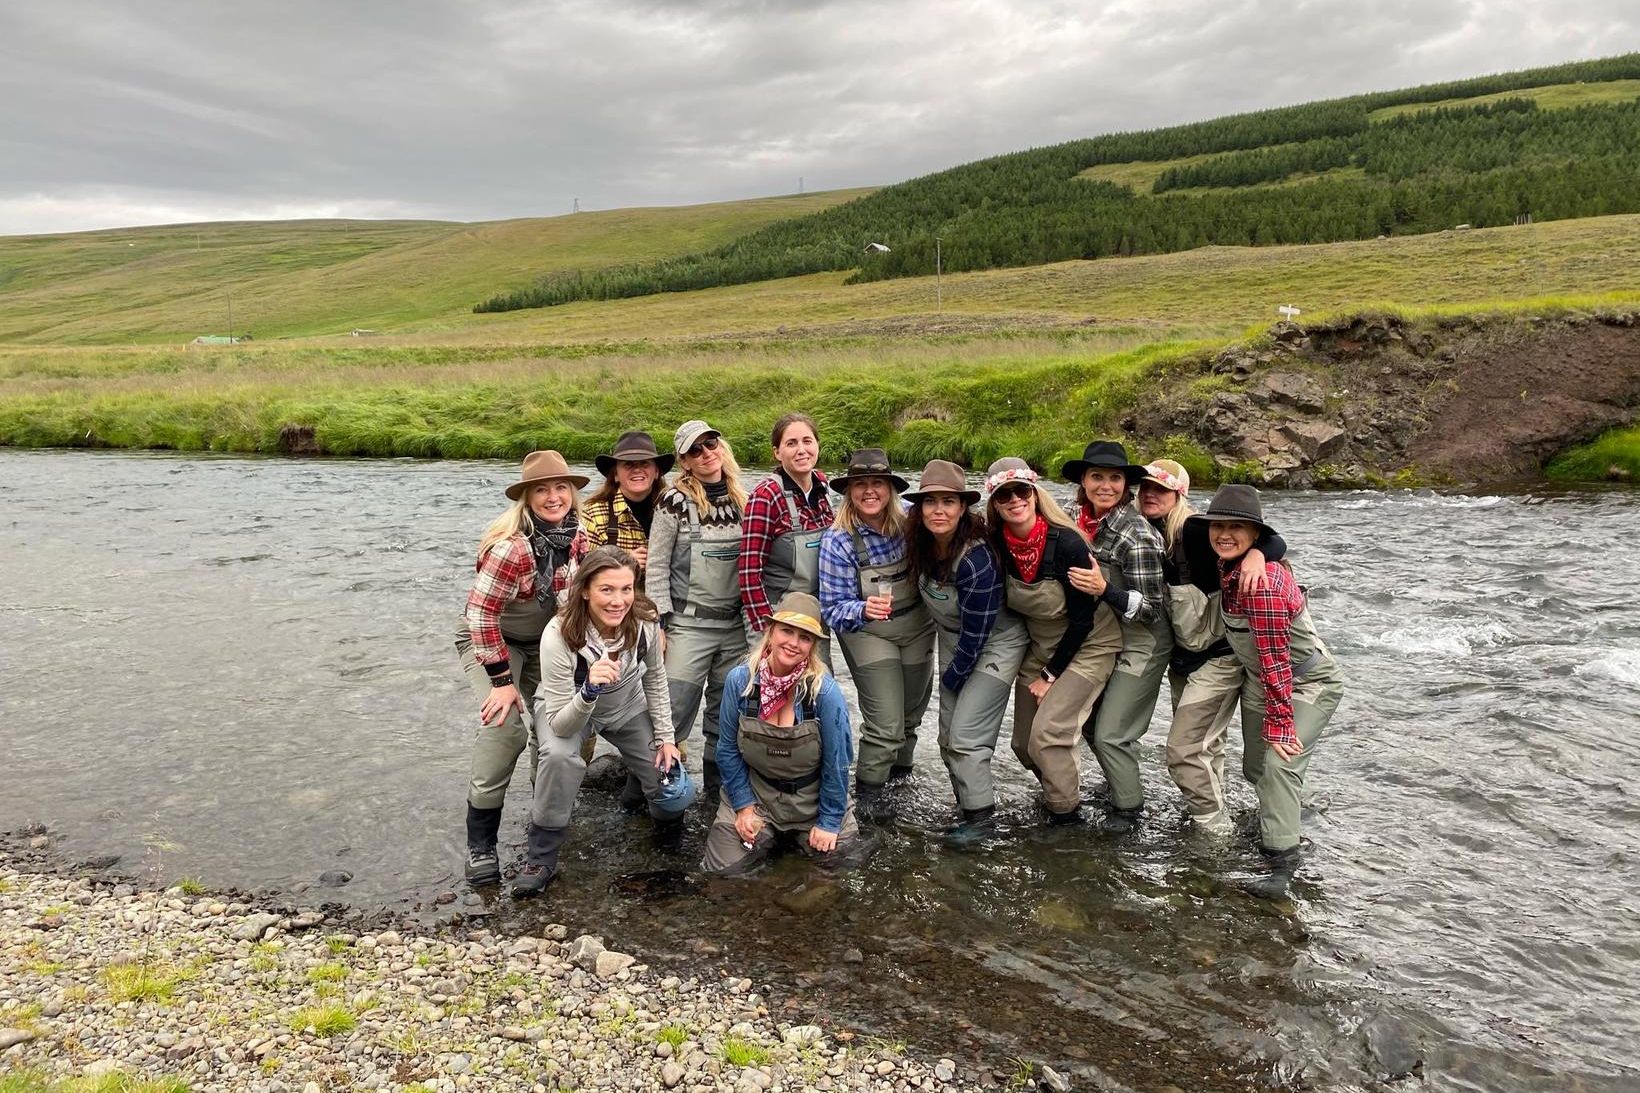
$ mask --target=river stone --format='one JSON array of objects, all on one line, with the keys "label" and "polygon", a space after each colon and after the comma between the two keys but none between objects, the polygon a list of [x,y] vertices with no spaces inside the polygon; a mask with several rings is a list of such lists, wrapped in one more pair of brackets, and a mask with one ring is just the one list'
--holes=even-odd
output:
[{"label": "river stone", "polygon": [[661,1067],[661,1079],[666,1088],[672,1088],[678,1085],[685,1076],[685,1069],[677,1063],[669,1061]]},{"label": "river stone", "polygon": [[601,938],[591,935],[581,935],[571,943],[566,957],[570,963],[587,970],[595,969],[597,956],[607,951]]},{"label": "river stone", "polygon": [[864,957],[863,952],[857,948],[846,948],[842,954],[842,960],[846,963],[858,964],[863,963]]},{"label": "river stone", "polygon": [[1040,1088],[1048,1093],[1068,1093],[1072,1089],[1069,1079],[1049,1066],[1045,1065],[1041,1069]]},{"label": "river stone", "polygon": [[16,1045],[31,1041],[36,1038],[36,1034],[29,1030],[13,1028],[0,1030],[0,1051],[4,1051]]},{"label": "river stone", "polygon": [[940,1059],[933,1070],[937,1080],[944,1083],[952,1082],[955,1078],[956,1068],[954,1061],[947,1059]]},{"label": "river stone", "polygon": [[375,935],[375,942],[376,946],[384,948],[393,947],[397,947],[402,944],[402,940],[400,936],[396,931],[387,930],[382,931]]},{"label": "river stone", "polygon": [[81,1072],[84,1077],[99,1077],[110,1074],[119,1069],[119,1063],[116,1059],[102,1058],[88,1063]]},{"label": "river stone", "polygon": [[611,978],[636,962],[636,958],[628,954],[605,950],[597,954],[594,960],[594,972],[601,978]]},{"label": "river stone", "polygon": [[787,1029],[783,1032],[782,1037],[785,1043],[800,1047],[807,1046],[817,1043],[823,1038],[823,1032],[819,1027],[812,1025],[799,1025]]},{"label": "river stone", "polygon": [[322,912],[314,911],[306,911],[294,916],[289,925],[290,930],[301,930],[310,929],[319,925],[323,922],[325,917]]},{"label": "river stone", "polygon": [[1360,1028],[1360,1034],[1369,1053],[1383,1070],[1385,1078],[1392,1081],[1413,1076],[1423,1065],[1422,1051],[1413,1029],[1406,1023],[1382,1014],[1377,1014],[1364,1021]]},{"label": "river stone", "polygon": [[259,913],[250,915],[234,928],[230,936],[235,940],[252,941],[260,940],[269,930],[277,926],[281,918],[280,915],[269,913]]},{"label": "river stone", "polygon": [[44,849],[49,846],[50,840],[49,835],[41,834],[30,837],[29,846],[32,849]]},{"label": "river stone", "polygon": [[1285,424],[1278,427],[1277,431],[1301,450],[1309,460],[1327,457],[1337,450],[1346,437],[1345,430],[1330,422],[1321,420],[1312,420]]},{"label": "river stone", "polygon": [[339,887],[348,884],[353,878],[353,874],[345,870],[333,869],[321,873],[317,881],[320,885],[328,887]]}]

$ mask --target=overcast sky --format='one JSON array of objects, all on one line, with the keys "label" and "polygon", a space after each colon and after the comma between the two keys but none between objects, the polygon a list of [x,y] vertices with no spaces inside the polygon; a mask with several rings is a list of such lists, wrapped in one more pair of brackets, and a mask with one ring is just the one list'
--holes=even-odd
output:
[{"label": "overcast sky", "polygon": [[1640,5],[1633,0],[1592,0],[1574,5],[1520,0],[1138,0],[1074,3],[979,0],[537,0],[246,0],[2,0],[0,21],[0,234],[199,220],[328,216],[488,219],[606,208],[735,199],[811,190],[890,183],[988,155],[1123,129],[1146,128],[1301,101],[1626,52],[1640,47]]}]

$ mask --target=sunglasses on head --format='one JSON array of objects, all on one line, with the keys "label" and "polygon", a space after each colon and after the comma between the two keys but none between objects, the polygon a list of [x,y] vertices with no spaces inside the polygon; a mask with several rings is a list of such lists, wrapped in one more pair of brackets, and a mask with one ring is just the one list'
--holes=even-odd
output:
[{"label": "sunglasses on head", "polygon": [[1000,488],[992,495],[998,502],[1006,502],[1021,497],[1034,496],[1035,488],[1028,484],[1012,484]]},{"label": "sunglasses on head", "polygon": [[698,456],[704,451],[715,451],[719,446],[720,438],[716,436],[707,436],[693,445],[684,453],[686,457],[693,458]]}]

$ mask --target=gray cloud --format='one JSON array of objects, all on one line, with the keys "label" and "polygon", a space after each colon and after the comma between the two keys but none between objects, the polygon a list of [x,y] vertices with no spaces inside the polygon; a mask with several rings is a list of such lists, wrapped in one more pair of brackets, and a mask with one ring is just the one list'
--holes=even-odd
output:
[{"label": "gray cloud", "polygon": [[367,0],[226,5],[200,0],[132,5],[102,0],[12,0],[0,14],[0,233],[47,231],[196,219],[339,215],[478,219],[563,213],[578,196],[584,209],[719,200],[812,189],[887,183],[992,154],[1121,129],[1146,128],[1256,108],[1620,52],[1636,43],[1640,20],[1630,0],[1595,0],[1575,8],[1521,0],[1396,0],[1368,5],[1342,0],[1157,0],[1102,3],[1006,3],[999,0],[730,0],[690,3],[661,0]]}]

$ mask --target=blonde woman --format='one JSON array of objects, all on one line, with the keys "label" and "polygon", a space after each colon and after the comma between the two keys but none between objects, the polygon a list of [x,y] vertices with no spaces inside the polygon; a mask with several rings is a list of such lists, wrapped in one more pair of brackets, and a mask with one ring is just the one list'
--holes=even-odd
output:
[{"label": "blonde woman", "polygon": [[[479,544],[475,578],[455,644],[466,675],[479,699],[481,723],[474,743],[467,810],[467,881],[476,885],[499,883],[500,872],[496,846],[504,798],[518,759],[531,738],[524,719],[525,695],[532,695],[540,679],[540,639],[589,544],[579,521],[579,491],[590,479],[572,473],[558,451],[534,451],[523,461],[520,477],[504,491],[513,504],[487,528]],[[530,758],[532,781],[537,760],[533,745]]]},{"label": "blonde woman", "polygon": [[534,702],[535,727],[541,753],[534,786],[525,862],[513,883],[514,896],[538,895],[557,873],[559,855],[586,768],[582,745],[599,735],[617,750],[629,775],[636,781],[655,821],[657,845],[674,850],[682,836],[682,815],[693,795],[690,782],[661,781],[681,759],[673,740],[668,688],[654,605],[638,589],[638,562],[629,552],[616,547],[600,547],[587,554],[566,594],[564,607],[546,628],[541,641],[541,680]]},{"label": "blonde woman", "polygon": [[746,655],[747,641],[741,618],[741,596],[738,574],[741,540],[741,516],[748,497],[730,444],[704,420],[690,420],[675,431],[675,452],[684,471],[658,501],[651,533],[646,586],[667,636],[666,659],[674,732],[680,746],[690,736],[705,693],[703,770],[708,787],[716,783],[717,720],[726,675]]},{"label": "blonde woman", "polygon": [[852,754],[848,707],[840,687],[817,652],[823,632],[819,602],[807,593],[789,592],[779,601],[747,660],[729,673],[719,714],[716,760],[722,776],[720,803],[708,836],[702,869],[714,873],[744,873],[768,857],[782,837],[795,838],[804,853],[840,860],[857,845],[858,827],[848,795],[848,777]]},{"label": "blonde woman", "polygon": [[864,448],[852,454],[846,472],[832,478],[832,489],[842,495],[832,527],[820,538],[819,595],[823,621],[836,633],[855,685],[861,715],[860,744],[856,792],[862,813],[869,819],[884,819],[890,808],[883,792],[888,780],[910,775],[919,727],[931,698],[934,669],[935,627],[911,573],[906,552],[906,516],[900,499],[909,483],[892,473],[884,450]]},{"label": "blonde woman", "polygon": [[1084,573],[1094,565],[1087,542],[1068,515],[1038,483],[1038,474],[1019,458],[1006,457],[991,464],[986,476],[988,534],[1003,568],[1006,607],[1024,618],[1031,642],[1016,680],[1012,749],[1023,765],[1040,779],[1050,825],[1083,823],[1079,789],[1078,744],[1082,727],[1111,674],[1121,647],[1121,630],[1114,613],[1073,582],[1073,573]]}]

